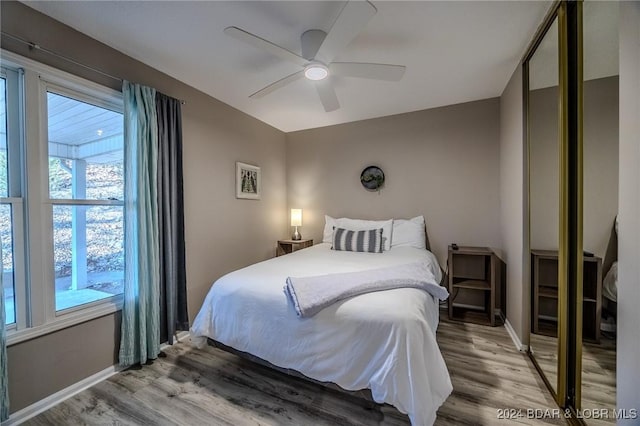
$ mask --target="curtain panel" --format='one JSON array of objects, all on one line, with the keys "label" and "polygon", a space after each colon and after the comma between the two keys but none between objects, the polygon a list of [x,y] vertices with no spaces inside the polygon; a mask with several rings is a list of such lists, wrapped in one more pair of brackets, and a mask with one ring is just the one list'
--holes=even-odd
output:
[{"label": "curtain panel", "polygon": [[123,86],[124,113],[125,179],[125,264],[124,303],[122,313],[122,330],[119,357],[120,366],[125,367],[157,358],[160,351],[159,312],[159,285],[160,277],[157,173],[158,151],[158,132],[155,89],[124,81]]},{"label": "curtain panel", "polygon": [[157,92],[152,88],[124,81],[123,86],[124,112],[125,176],[125,277],[121,343],[119,354],[120,365],[125,367],[157,358],[160,351],[160,342],[173,343],[173,337],[178,330],[188,330],[184,222],[181,106],[179,101]]},{"label": "curtain panel", "polygon": [[189,330],[187,303],[184,222],[183,180],[181,101],[156,92],[156,104],[158,120],[158,177],[159,243],[160,251],[160,341],[172,343],[176,331]]}]

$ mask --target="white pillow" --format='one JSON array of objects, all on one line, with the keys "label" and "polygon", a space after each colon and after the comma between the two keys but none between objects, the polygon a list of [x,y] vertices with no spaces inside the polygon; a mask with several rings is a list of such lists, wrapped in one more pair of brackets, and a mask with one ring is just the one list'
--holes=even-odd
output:
[{"label": "white pillow", "polygon": [[328,243],[332,243],[333,233],[333,228],[334,226],[356,231],[383,228],[383,244],[384,250],[390,250],[392,237],[393,225],[393,219],[377,221],[345,218],[340,218],[336,219],[325,214],[325,225],[323,235],[323,242]]},{"label": "white pillow", "polygon": [[408,246],[426,250],[425,220],[423,216],[418,216],[408,220],[404,219],[394,219],[393,224],[391,247]]},{"label": "white pillow", "polygon": [[333,235],[333,231],[334,227],[339,227],[338,223],[338,219],[336,219],[330,216],[326,215],[325,216],[325,225],[323,233],[323,243],[332,243]]}]

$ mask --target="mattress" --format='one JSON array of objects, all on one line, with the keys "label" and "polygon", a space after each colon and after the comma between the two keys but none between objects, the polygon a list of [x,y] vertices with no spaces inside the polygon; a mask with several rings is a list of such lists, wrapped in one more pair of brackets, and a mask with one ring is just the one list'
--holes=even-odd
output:
[{"label": "mattress", "polygon": [[375,402],[393,404],[399,411],[409,415],[413,425],[430,425],[435,421],[436,411],[452,391],[449,374],[436,342],[439,308],[437,299],[420,289],[404,288],[368,293],[337,302],[309,318],[298,318],[284,291],[287,276],[315,276],[329,273],[352,272],[421,261],[428,263],[438,282],[442,275],[435,256],[427,250],[410,247],[396,247],[381,254],[333,251],[328,244],[319,244],[312,247],[252,265],[225,275],[214,283],[193,323],[191,334],[196,345],[204,346],[208,337],[240,351],[247,352],[282,368],[293,369],[315,380],[334,383],[347,390],[370,389]]}]

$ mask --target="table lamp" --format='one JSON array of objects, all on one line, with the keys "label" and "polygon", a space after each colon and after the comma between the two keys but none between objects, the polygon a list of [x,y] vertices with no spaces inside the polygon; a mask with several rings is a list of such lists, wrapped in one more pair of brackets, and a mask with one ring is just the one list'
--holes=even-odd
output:
[{"label": "table lamp", "polygon": [[295,231],[292,236],[292,240],[301,240],[301,235],[298,231],[298,226],[302,226],[302,209],[291,209],[291,226],[295,226]]}]

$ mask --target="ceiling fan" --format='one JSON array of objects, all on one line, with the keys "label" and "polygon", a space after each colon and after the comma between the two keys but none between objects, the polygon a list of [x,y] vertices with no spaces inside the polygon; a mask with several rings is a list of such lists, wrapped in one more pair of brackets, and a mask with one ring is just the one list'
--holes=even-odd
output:
[{"label": "ceiling fan", "polygon": [[322,104],[326,112],[337,110],[340,106],[335,90],[331,82],[331,76],[341,76],[393,81],[399,81],[405,72],[406,66],[371,63],[339,62],[332,62],[336,55],[357,36],[376,13],[376,9],[369,1],[348,1],[345,5],[328,33],[321,30],[314,29],[304,32],[301,37],[301,56],[260,37],[234,26],[228,27],[224,30],[225,34],[269,52],[274,55],[300,66],[302,69],[279,80],[250,95],[249,98],[260,98],[297,80],[305,78],[314,82]]}]

